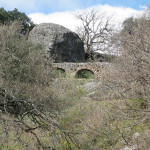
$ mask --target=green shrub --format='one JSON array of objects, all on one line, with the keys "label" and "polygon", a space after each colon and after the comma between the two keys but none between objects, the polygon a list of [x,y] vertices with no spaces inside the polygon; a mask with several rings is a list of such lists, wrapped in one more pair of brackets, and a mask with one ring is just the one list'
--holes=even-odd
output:
[{"label": "green shrub", "polygon": [[85,69],[83,70],[78,71],[75,77],[76,78],[80,78],[93,79],[95,78],[94,73],[92,71]]}]

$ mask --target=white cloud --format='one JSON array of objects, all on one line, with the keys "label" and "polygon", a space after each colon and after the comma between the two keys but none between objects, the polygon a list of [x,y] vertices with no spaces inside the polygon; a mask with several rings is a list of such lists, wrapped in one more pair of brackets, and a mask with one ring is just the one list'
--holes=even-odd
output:
[{"label": "white cloud", "polygon": [[107,5],[98,5],[96,6],[90,7],[86,9],[82,10],[71,11],[65,12],[59,12],[48,14],[41,13],[37,13],[29,14],[29,16],[33,21],[33,22],[37,24],[42,23],[54,23],[62,25],[74,31],[75,31],[76,26],[80,24],[80,22],[74,17],[75,13],[79,11],[84,13],[84,11],[89,11],[87,10],[95,9],[106,14],[106,16],[111,16],[114,18],[112,19],[114,24],[118,25],[122,23],[124,19],[130,17],[130,16],[134,16],[138,15],[143,11],[138,11],[130,8],[120,7],[114,7]]},{"label": "white cloud", "polygon": [[[74,16],[75,12],[77,11],[81,11],[93,9],[96,9],[101,12],[105,12],[108,16],[112,16],[113,14],[114,19],[113,23],[114,22],[119,24],[119,22],[121,23],[124,19],[128,17],[133,16],[136,14],[140,13],[141,12],[130,8],[118,7],[113,7],[109,5],[98,5],[84,9],[85,10],[76,10],[74,9],[79,8],[83,5],[84,0],[0,0],[0,5],[9,10],[16,8],[24,12],[30,12],[29,17],[31,17],[33,21],[37,24],[46,22],[48,23],[50,22],[59,24],[64,26],[74,31],[76,26],[80,23],[79,22]],[[62,11],[64,12],[58,12],[47,14],[42,13],[46,11],[47,10],[55,11],[57,10]],[[86,3],[87,5],[92,3],[92,0],[87,0]],[[73,10],[75,11],[64,11],[65,10]],[[36,13],[30,13],[32,12],[38,12]]]},{"label": "white cloud", "polygon": [[75,28],[75,24],[76,25],[79,23],[74,16],[72,12],[55,12],[57,13],[48,14],[48,15],[41,13],[34,13],[29,15],[29,16],[33,21],[33,22],[37,24],[42,23],[54,23],[59,24],[68,28],[72,30],[76,29]]}]

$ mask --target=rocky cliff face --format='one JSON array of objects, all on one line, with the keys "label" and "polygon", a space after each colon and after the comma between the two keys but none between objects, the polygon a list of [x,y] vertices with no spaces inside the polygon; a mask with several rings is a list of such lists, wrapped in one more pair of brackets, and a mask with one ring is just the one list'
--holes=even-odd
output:
[{"label": "rocky cliff face", "polygon": [[78,35],[66,28],[62,26],[56,24],[48,23],[42,23],[44,24],[40,24],[33,28],[29,35],[29,41],[30,41],[35,44],[41,44],[44,48],[46,52],[55,61],[53,62],[84,62],[85,60],[85,55],[83,46],[83,42],[80,39]]}]

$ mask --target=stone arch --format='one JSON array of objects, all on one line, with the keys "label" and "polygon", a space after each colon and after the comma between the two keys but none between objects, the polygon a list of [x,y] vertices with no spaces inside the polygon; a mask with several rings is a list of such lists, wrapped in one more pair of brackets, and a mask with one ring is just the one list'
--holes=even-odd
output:
[{"label": "stone arch", "polygon": [[83,78],[90,79],[94,79],[95,77],[94,71],[90,70],[92,69],[82,68],[84,69],[78,69],[78,70],[75,75],[75,78]]},{"label": "stone arch", "polygon": [[57,67],[55,70],[55,77],[58,78],[66,78],[66,73],[65,69],[59,68]]}]

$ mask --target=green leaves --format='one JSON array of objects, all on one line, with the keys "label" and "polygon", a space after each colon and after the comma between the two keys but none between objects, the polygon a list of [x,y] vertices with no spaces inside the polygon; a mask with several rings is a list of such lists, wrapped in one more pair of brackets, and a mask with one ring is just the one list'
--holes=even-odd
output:
[{"label": "green leaves", "polygon": [[23,34],[27,34],[27,32],[31,31],[35,25],[28,16],[24,13],[17,11],[19,10],[15,8],[14,10],[10,11],[6,11],[4,8],[0,8],[0,23],[5,24],[10,23],[17,20],[17,21],[21,21],[22,23],[23,30],[22,28],[21,32]]}]

